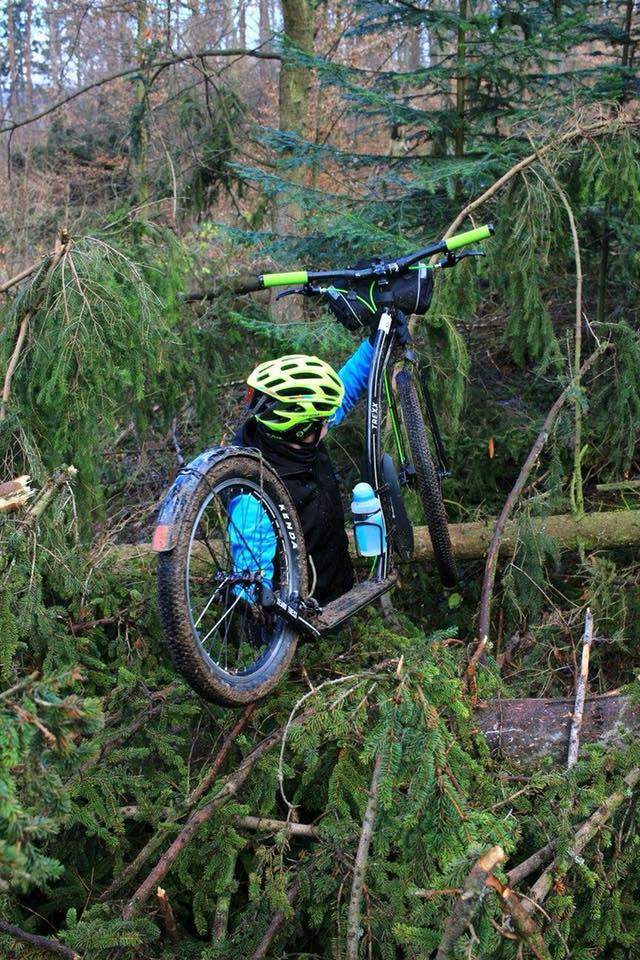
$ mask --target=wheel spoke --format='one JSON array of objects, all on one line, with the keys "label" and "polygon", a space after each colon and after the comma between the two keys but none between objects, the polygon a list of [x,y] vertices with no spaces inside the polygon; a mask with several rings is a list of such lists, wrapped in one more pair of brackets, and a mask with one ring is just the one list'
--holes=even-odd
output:
[{"label": "wheel spoke", "polygon": [[225,585],[229,582],[230,578],[229,576],[226,576],[224,581],[219,585],[211,596],[209,600],[196,621],[195,620],[194,626],[197,628],[201,621],[204,615],[205,615],[212,603],[220,594]]},{"label": "wheel spoke", "polygon": [[225,619],[225,618],[231,614],[235,607],[242,598],[240,593],[236,598],[232,605],[226,610],[225,610],[220,618],[208,632],[205,637],[201,639],[201,643],[204,644],[208,639],[211,635],[219,626]]}]

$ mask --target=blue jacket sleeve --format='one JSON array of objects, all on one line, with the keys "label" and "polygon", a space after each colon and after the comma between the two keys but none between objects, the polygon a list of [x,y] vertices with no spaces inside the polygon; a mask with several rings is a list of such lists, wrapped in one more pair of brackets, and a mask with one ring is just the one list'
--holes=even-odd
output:
[{"label": "blue jacket sleeve", "polygon": [[366,388],[374,350],[369,341],[365,339],[355,352],[339,371],[338,374],[345,387],[345,394],[341,405],[330,424],[332,428],[339,425],[351,411],[358,401]]}]

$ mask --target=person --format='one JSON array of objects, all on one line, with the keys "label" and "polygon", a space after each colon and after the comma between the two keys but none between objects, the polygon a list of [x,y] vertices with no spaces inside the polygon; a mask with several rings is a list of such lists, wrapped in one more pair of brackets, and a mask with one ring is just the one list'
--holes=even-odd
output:
[{"label": "person", "polygon": [[[309,569],[309,592],[322,606],[347,592],[354,585],[354,572],[349,553],[342,503],[337,479],[324,439],[329,429],[334,429],[342,423],[365,391],[374,350],[366,339],[338,372],[320,358],[301,354],[289,355],[261,363],[248,377],[250,415],[234,437],[234,445],[258,449],[279,476],[290,494],[299,516],[304,535]],[[230,529],[231,548],[236,569],[250,563],[256,547],[247,540],[264,520],[255,516],[257,503],[244,495],[232,507]],[[276,537],[270,546],[261,541],[261,568],[272,571]]]}]

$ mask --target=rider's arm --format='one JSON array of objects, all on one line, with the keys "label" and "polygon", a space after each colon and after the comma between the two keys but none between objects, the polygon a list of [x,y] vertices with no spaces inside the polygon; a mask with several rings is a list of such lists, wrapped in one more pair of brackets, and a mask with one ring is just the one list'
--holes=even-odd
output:
[{"label": "rider's arm", "polygon": [[366,388],[374,350],[369,340],[364,340],[355,352],[339,371],[338,374],[345,387],[344,398],[330,425],[331,428],[339,425],[351,411],[358,401]]}]

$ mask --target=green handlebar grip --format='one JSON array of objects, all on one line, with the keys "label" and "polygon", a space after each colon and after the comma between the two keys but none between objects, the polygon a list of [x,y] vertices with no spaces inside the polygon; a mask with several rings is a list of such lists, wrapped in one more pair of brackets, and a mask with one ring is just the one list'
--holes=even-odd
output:
[{"label": "green handlebar grip", "polygon": [[470,231],[455,235],[444,241],[448,251],[453,251],[469,244],[489,238],[494,232],[493,224],[487,224]]},{"label": "green handlebar grip", "polygon": [[271,273],[262,275],[262,283],[264,288],[297,284],[306,284],[308,281],[308,275],[307,271],[292,271],[294,272]]}]

